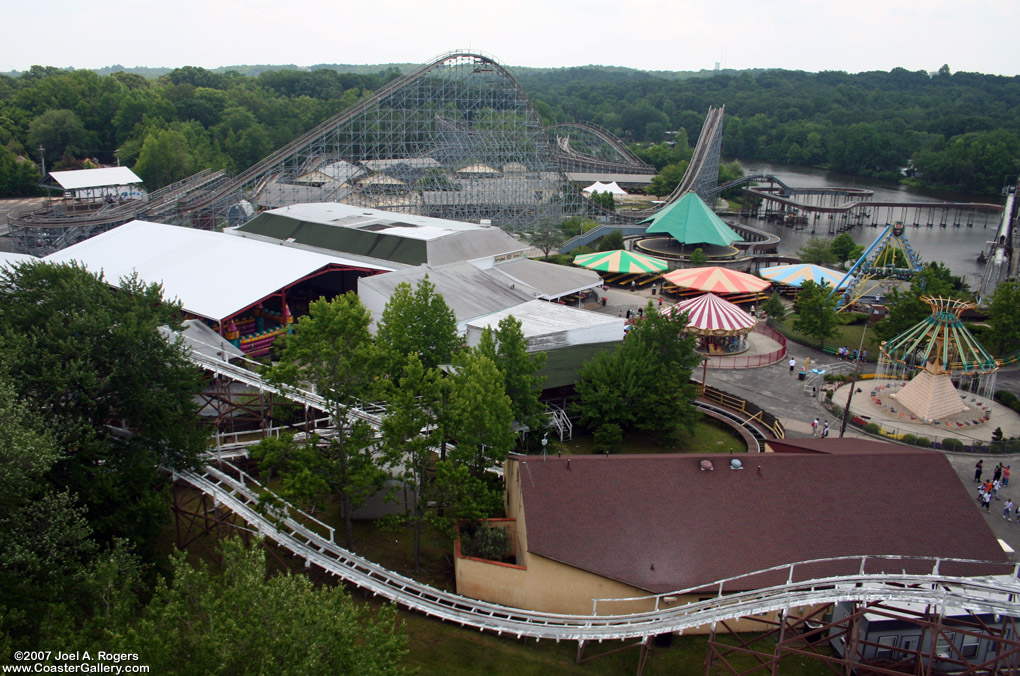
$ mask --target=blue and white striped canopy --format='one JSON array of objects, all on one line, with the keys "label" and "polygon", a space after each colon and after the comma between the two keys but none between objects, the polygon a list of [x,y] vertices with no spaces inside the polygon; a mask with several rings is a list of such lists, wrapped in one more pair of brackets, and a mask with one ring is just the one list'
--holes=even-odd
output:
[{"label": "blue and white striped canopy", "polygon": [[[820,285],[826,284],[830,287],[836,286],[844,278],[845,273],[833,270],[812,264],[801,263],[773,266],[765,268],[759,270],[759,275],[763,278],[778,284],[800,287],[805,280],[811,280]],[[852,276],[842,286],[846,286],[853,282]]]}]

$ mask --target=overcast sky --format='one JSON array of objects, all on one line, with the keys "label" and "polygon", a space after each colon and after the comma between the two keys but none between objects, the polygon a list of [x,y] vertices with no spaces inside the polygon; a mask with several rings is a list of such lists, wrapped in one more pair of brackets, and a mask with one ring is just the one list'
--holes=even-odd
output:
[{"label": "overcast sky", "polygon": [[998,0],[865,0],[834,2],[823,0],[698,0],[513,0],[509,2],[434,0],[332,0],[137,0],[130,2],[103,0],[3,0],[0,11],[7,29],[0,41],[0,71],[24,70],[33,64],[94,69],[111,65],[159,67],[199,66],[208,68],[248,64],[344,64],[427,63],[440,54],[461,49],[480,51],[509,66],[554,67],[595,64],[654,70],[697,70],[721,67],[739,69],[769,67],[802,70],[887,71],[895,67],[932,71],[947,63],[952,70],[1008,75],[1020,74],[1020,14],[1015,3]]}]

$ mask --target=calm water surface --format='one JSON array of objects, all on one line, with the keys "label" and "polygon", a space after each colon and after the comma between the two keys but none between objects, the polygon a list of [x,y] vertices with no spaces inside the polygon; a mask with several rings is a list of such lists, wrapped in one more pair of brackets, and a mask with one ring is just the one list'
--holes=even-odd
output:
[{"label": "calm water surface", "polygon": [[[977,263],[977,256],[985,248],[987,240],[993,239],[998,225],[998,215],[981,213],[975,216],[973,227],[930,227],[908,225],[905,235],[924,262],[939,261],[945,263],[955,274],[963,276],[973,289],[980,284],[982,266]],[[872,190],[875,194],[874,200],[904,202],[936,202],[953,201],[962,202],[1005,203],[1003,198],[919,189],[886,182],[879,182],[808,167],[767,163],[749,160],[739,160],[746,173],[765,173],[775,175],[792,187],[851,187]],[[816,237],[829,239],[828,222],[824,216],[816,223],[817,233],[812,233],[812,224],[799,231],[777,224],[751,219],[748,224],[781,236],[780,253],[793,254],[809,240]],[[849,231],[856,242],[866,248],[882,232],[882,227],[859,226]]]}]

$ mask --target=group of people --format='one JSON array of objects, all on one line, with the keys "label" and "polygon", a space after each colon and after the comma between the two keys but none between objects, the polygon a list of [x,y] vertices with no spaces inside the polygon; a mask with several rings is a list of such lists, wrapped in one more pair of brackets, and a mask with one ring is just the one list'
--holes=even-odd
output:
[{"label": "group of people", "polygon": [[845,346],[838,347],[836,356],[841,360],[850,361],[866,361],[867,357],[867,349],[861,349],[859,353],[857,348],[852,349],[852,350]]},{"label": "group of people", "polygon": [[[982,483],[983,465],[983,460],[979,459],[975,466],[974,481],[979,483],[978,492],[978,500],[981,507],[990,513],[990,506],[992,499],[1000,500],[999,491],[1008,485],[1011,467],[1000,462],[994,468],[992,477],[985,479]],[[1007,497],[1002,517],[1007,520],[1011,520],[1014,513],[1014,502]],[[1017,508],[1015,514],[1020,524],[1020,508]]]},{"label": "group of people", "polygon": [[827,420],[824,421],[820,427],[818,418],[816,416],[811,423],[812,432],[811,436],[816,437],[820,433],[821,438],[827,438],[829,434],[829,424]]}]

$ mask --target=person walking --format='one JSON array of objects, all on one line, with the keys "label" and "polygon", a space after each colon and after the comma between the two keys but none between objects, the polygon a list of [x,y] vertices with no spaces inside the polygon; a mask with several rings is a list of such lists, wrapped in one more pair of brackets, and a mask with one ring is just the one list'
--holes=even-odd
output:
[{"label": "person walking", "polygon": [[816,437],[818,430],[819,425],[819,421],[816,416],[812,421],[811,426],[812,431],[811,434],[812,438]]},{"label": "person walking", "polygon": [[1001,499],[998,494],[998,493],[1001,488],[1001,480],[994,480],[992,487],[992,494],[997,501]]},{"label": "person walking", "polygon": [[983,467],[983,460],[979,459],[975,465],[974,480],[976,482],[980,482],[982,477]]},{"label": "person walking", "polygon": [[1012,520],[1012,515],[1014,507],[1014,502],[1009,497],[1004,505],[1003,515],[1003,519],[1010,521]]},{"label": "person walking", "polygon": [[982,508],[984,508],[986,512],[990,513],[990,509],[991,495],[990,491],[982,494],[981,501],[982,499]]},{"label": "person walking", "polygon": [[1002,483],[1003,487],[1008,487],[1009,480],[1010,476],[1010,466],[1006,465],[1002,471]]},{"label": "person walking", "polygon": [[827,421],[828,420],[824,421],[824,422],[821,434],[821,438],[827,438],[829,434],[829,425]]},{"label": "person walking", "polygon": [[1001,478],[1001,474],[1003,469],[1002,463],[1000,461],[995,467],[993,471],[993,478],[992,476],[993,481],[997,481]]},{"label": "person walking", "polygon": [[793,374],[796,366],[796,359],[792,357],[791,357],[788,363],[790,373]]}]

